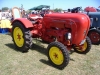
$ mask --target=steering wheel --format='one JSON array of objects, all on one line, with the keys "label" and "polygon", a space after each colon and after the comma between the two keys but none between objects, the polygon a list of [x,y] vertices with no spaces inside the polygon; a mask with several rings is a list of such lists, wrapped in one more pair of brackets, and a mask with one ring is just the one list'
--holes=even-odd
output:
[{"label": "steering wheel", "polygon": [[77,13],[82,10],[82,7],[77,7],[75,8],[74,8],[70,11],[73,13]]}]

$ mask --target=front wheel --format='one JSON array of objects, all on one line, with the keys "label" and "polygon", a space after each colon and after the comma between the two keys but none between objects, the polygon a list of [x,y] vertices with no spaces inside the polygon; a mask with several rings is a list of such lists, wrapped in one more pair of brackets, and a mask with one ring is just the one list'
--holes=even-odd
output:
[{"label": "front wheel", "polygon": [[19,50],[23,52],[27,52],[30,48],[32,45],[32,38],[30,32],[27,28],[25,28],[23,24],[17,21],[13,23],[12,33],[12,37],[15,47]]},{"label": "front wheel", "polygon": [[86,40],[84,44],[78,47],[74,47],[74,51],[81,54],[85,54],[89,52],[91,48],[91,41],[88,36],[87,38],[86,36]]},{"label": "front wheel", "polygon": [[48,45],[47,49],[48,53],[47,54],[49,60],[52,65],[60,69],[62,69],[68,65],[69,61],[69,54],[67,49],[66,48],[62,43],[58,42],[52,42]]},{"label": "front wheel", "polygon": [[100,44],[100,30],[94,29],[93,29],[88,32],[88,36],[90,39],[92,43],[92,44],[96,45]]}]

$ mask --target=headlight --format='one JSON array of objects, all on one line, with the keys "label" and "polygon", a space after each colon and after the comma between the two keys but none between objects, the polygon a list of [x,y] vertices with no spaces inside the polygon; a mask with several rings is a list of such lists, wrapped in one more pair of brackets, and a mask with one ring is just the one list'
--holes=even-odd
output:
[{"label": "headlight", "polygon": [[66,40],[70,40],[71,38],[71,33],[66,33],[65,36]]}]

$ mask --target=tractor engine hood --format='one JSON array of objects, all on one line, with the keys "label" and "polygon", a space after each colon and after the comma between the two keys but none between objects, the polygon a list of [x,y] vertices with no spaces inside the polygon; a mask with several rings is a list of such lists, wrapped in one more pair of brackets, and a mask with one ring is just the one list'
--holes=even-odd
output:
[{"label": "tractor engine hood", "polygon": [[84,40],[85,39],[89,30],[90,26],[90,21],[89,17],[85,14],[79,13],[51,13],[53,14],[48,14],[44,16],[43,20],[43,24],[45,27],[46,28],[57,27],[59,29],[66,29],[64,28],[68,29],[67,28],[71,30],[72,40],[72,44],[77,44],[77,45],[81,43],[83,39]]}]

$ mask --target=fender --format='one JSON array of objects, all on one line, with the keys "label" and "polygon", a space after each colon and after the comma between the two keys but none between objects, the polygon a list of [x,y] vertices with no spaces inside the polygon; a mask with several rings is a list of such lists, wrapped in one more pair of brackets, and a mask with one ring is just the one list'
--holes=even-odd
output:
[{"label": "fender", "polygon": [[18,21],[22,23],[26,28],[30,28],[33,27],[32,22],[25,18],[17,18],[19,19],[15,19],[12,23],[12,26],[14,22]]}]

